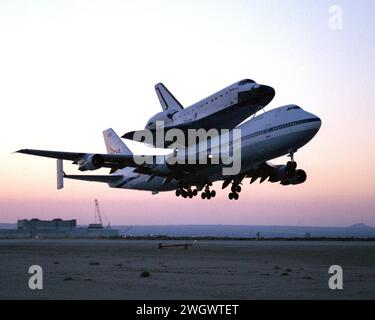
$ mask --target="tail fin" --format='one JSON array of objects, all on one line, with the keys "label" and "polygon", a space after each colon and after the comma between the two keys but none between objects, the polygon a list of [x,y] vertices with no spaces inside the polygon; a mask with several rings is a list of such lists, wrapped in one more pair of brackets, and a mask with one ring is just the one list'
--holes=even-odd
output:
[{"label": "tail fin", "polygon": [[155,87],[156,92],[160,102],[163,110],[172,110],[179,111],[183,109],[183,107],[181,104],[170,92],[162,83],[158,83]]},{"label": "tail fin", "polygon": [[103,135],[108,155],[109,154],[117,154],[132,155],[132,153],[130,150],[112,128],[103,131]]}]

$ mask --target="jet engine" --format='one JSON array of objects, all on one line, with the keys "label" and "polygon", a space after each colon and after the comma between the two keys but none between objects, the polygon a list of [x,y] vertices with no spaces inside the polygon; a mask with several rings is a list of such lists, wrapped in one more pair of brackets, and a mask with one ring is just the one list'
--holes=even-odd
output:
[{"label": "jet engine", "polygon": [[281,181],[281,184],[285,186],[290,185],[296,185],[301,184],[305,182],[307,178],[307,175],[305,171],[300,169],[298,170],[296,170],[294,175],[291,177]]},{"label": "jet engine", "polygon": [[104,162],[104,161],[103,157],[97,154],[93,154],[95,155],[89,155],[81,159],[78,163],[79,167],[78,169],[81,171],[90,171],[99,169],[103,166]]},{"label": "jet engine", "polygon": [[293,178],[296,172],[296,168],[297,164],[294,162],[291,161],[287,163],[287,165],[278,166],[276,169],[275,173],[271,175],[269,181],[272,182],[276,182],[283,181],[288,179]]}]

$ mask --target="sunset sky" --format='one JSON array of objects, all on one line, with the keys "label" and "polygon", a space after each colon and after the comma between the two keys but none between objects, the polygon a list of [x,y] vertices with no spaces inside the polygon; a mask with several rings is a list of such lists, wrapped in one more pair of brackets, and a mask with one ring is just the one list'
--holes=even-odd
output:
[{"label": "sunset sky", "polygon": [[[346,226],[360,221],[375,226],[375,113],[374,109],[375,41],[375,1],[327,1],[323,0],[213,1],[9,1],[1,0],[0,8],[0,222],[15,222],[17,218],[77,218],[79,223],[91,223],[94,218],[94,198],[98,198],[102,209],[114,224],[240,224]],[[296,154],[296,162],[308,173],[308,181],[303,185],[288,187],[268,183],[250,185],[246,180],[239,202],[229,201],[220,184],[215,184],[219,197],[209,201],[176,198],[173,192],[153,196],[148,192],[110,189],[106,184],[71,181],[65,181],[65,189],[56,191],[55,160],[11,153],[21,148],[30,148],[65,151],[106,152],[101,131],[111,127],[119,134],[143,128],[147,120],[161,108],[153,88],[156,83],[163,82],[185,107],[243,78],[249,78],[275,88],[276,96],[266,110],[293,103],[321,117],[323,124],[317,136]],[[343,28],[335,29],[331,27],[333,5],[339,5],[343,12]],[[65,171],[77,175],[77,167],[65,162]],[[282,165],[288,161],[285,157],[271,161]],[[98,174],[107,174],[109,170],[100,170]]]}]

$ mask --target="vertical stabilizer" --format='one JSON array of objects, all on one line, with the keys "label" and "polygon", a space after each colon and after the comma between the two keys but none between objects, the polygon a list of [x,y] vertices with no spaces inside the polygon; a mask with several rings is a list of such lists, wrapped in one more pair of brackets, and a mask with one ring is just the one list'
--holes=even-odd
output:
[{"label": "vertical stabilizer", "polygon": [[155,90],[159,99],[161,105],[163,110],[179,111],[183,109],[183,107],[181,104],[170,92],[162,83],[160,83],[155,86]]},{"label": "vertical stabilizer", "polygon": [[109,154],[117,154],[132,155],[132,153],[130,150],[112,128],[103,131],[103,135],[108,155]]}]

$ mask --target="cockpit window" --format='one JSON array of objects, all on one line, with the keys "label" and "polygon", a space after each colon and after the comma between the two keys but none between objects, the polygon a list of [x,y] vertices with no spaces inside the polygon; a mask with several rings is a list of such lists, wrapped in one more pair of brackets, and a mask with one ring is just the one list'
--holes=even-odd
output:
[{"label": "cockpit window", "polygon": [[287,108],[287,111],[291,110],[300,109],[302,109],[300,107],[296,106],[291,106]]},{"label": "cockpit window", "polygon": [[255,83],[255,81],[248,79],[246,79],[241,81],[237,84],[240,85],[242,85],[240,86],[252,83]]}]

